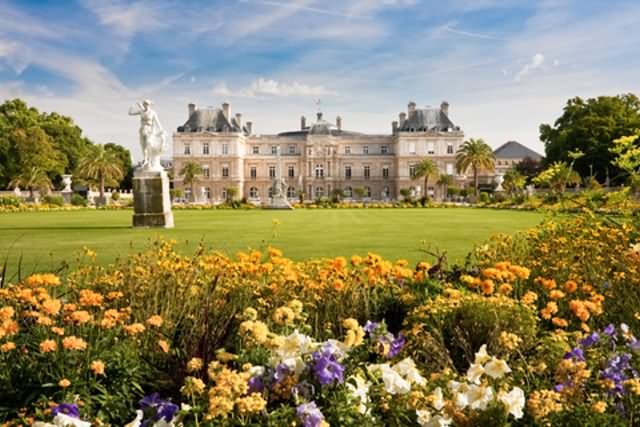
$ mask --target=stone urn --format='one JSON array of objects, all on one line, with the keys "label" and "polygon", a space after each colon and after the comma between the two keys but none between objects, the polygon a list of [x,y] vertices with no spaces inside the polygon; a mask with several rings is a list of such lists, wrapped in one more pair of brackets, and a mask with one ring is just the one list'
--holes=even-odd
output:
[{"label": "stone urn", "polygon": [[64,174],[66,175],[62,175],[62,182],[64,186],[65,187],[61,190],[61,194],[64,200],[64,202],[68,204],[71,203],[71,197],[73,193],[73,191],[71,187],[72,181],[71,179],[72,175],[70,174]]}]

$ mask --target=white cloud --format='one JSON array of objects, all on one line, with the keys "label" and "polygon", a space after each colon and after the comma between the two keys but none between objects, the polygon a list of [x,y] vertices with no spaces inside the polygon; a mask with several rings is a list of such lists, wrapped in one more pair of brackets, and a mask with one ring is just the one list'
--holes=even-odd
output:
[{"label": "white cloud", "polygon": [[163,15],[163,8],[160,2],[153,2],[145,1],[133,3],[127,3],[116,0],[82,0],[82,4],[96,15],[102,24],[111,28],[118,34],[128,37],[140,32],[148,32],[153,31],[164,26]]},{"label": "white cloud", "polygon": [[354,4],[349,8],[349,16],[361,16],[365,14],[375,12],[381,9],[393,7],[409,7],[414,6],[417,2],[417,0],[356,0]]},{"label": "white cloud", "polygon": [[522,79],[533,71],[539,68],[543,65],[545,59],[543,54],[537,52],[532,58],[530,62],[524,65],[524,67],[515,75],[514,80],[519,83]]},{"label": "white cloud", "polygon": [[214,94],[220,96],[249,98],[262,97],[293,97],[332,96],[337,94],[321,85],[308,85],[297,81],[287,82],[281,82],[271,79],[260,77],[245,88],[233,91],[223,82],[216,84],[213,90]]}]

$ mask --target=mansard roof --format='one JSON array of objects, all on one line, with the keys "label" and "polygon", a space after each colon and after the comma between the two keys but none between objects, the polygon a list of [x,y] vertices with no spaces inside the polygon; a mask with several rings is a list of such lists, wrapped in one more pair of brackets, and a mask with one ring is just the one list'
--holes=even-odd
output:
[{"label": "mansard roof", "polygon": [[509,159],[525,158],[527,157],[537,161],[541,160],[543,156],[532,150],[520,143],[516,141],[508,141],[502,145],[494,151],[496,158]]},{"label": "mansard roof", "polygon": [[197,109],[191,113],[186,123],[182,126],[178,127],[177,132],[202,132],[206,131],[211,132],[244,132],[245,134],[249,134],[247,127],[240,128],[235,118],[231,118],[230,122],[226,117],[222,109],[206,108],[208,109]]},{"label": "mansard roof", "polygon": [[322,118],[322,113],[317,113],[317,120],[315,123],[300,130],[283,132],[278,134],[278,136],[294,136],[317,135],[348,136],[346,135],[362,135],[359,133],[340,129],[335,125],[327,121]]},{"label": "mansard roof", "polygon": [[428,130],[445,131],[455,129],[454,125],[447,115],[439,108],[426,108],[422,109],[416,109],[412,112],[410,112],[403,124],[399,128],[400,131],[430,131]]}]

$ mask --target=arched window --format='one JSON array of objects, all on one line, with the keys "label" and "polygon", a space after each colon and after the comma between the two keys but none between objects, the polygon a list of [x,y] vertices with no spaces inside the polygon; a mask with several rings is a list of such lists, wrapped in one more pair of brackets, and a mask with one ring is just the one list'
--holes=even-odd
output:
[{"label": "arched window", "polygon": [[295,198],[296,196],[296,191],[294,187],[288,187],[287,190],[287,197],[290,198]]},{"label": "arched window", "polygon": [[315,190],[315,196],[316,198],[320,198],[324,196],[324,188],[321,186],[317,186]]},{"label": "arched window", "polygon": [[346,187],[343,191],[344,197],[347,198],[352,198],[353,196],[353,192],[352,187]]},{"label": "arched window", "polygon": [[371,196],[371,188],[367,186],[363,188],[365,188],[365,197],[370,198]]},{"label": "arched window", "polygon": [[255,187],[251,187],[250,190],[249,194],[250,198],[258,198],[258,189]]}]

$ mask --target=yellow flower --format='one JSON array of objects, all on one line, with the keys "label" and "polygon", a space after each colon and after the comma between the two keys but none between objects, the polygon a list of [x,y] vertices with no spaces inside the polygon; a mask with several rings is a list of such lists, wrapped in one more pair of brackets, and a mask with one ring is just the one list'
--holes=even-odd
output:
[{"label": "yellow flower", "polygon": [[42,341],[39,346],[40,350],[42,353],[46,353],[55,352],[57,349],[57,345],[56,341],[49,339],[48,340]]},{"label": "yellow flower", "polygon": [[602,401],[598,401],[598,402],[593,403],[591,407],[592,410],[597,413],[603,413],[606,411],[607,407],[607,406],[606,402]]},{"label": "yellow flower", "polygon": [[96,375],[104,375],[105,371],[105,365],[102,361],[98,360],[96,360],[91,362],[90,366],[90,370]]},{"label": "yellow flower", "polygon": [[16,347],[15,343],[13,342],[6,342],[0,346],[0,350],[2,353],[6,353],[15,349]]},{"label": "yellow flower", "polygon": [[147,319],[146,323],[148,326],[157,327],[161,327],[163,323],[163,318],[159,315],[154,315]]},{"label": "yellow flower", "polygon": [[296,317],[294,311],[288,307],[284,306],[276,309],[273,314],[272,319],[276,324],[283,326],[289,325],[293,323]]},{"label": "yellow flower", "polygon": [[265,408],[267,403],[264,399],[261,394],[257,393],[253,393],[247,396],[238,398],[234,400],[240,414],[247,414],[256,413],[261,411]]},{"label": "yellow flower", "polygon": [[60,336],[64,335],[64,329],[59,327],[52,327],[51,330],[54,333]]},{"label": "yellow flower", "polygon": [[184,385],[182,386],[180,390],[183,395],[188,396],[199,395],[205,392],[205,384],[201,379],[193,377],[186,377]]},{"label": "yellow flower", "polygon": [[60,311],[62,307],[62,305],[60,301],[56,299],[48,299],[44,301],[43,301],[41,305],[41,310],[50,315],[57,315]]},{"label": "yellow flower", "polygon": [[61,379],[58,384],[61,388],[68,388],[71,384],[71,383],[68,379],[64,378],[65,379]]},{"label": "yellow flower", "polygon": [[28,277],[25,281],[27,285],[32,287],[43,286],[55,286],[60,285],[61,281],[56,275],[49,273],[45,273],[41,274],[35,274]]},{"label": "yellow flower", "polygon": [[127,335],[134,336],[145,331],[146,329],[143,324],[139,323],[134,323],[130,325],[127,325],[123,327],[124,331]]},{"label": "yellow flower", "polygon": [[78,311],[75,311],[71,313],[70,318],[74,323],[79,324],[84,324],[88,322],[92,319],[92,315],[89,312],[82,310]]},{"label": "yellow flower", "polygon": [[186,366],[187,368],[187,372],[196,372],[200,371],[203,367],[204,361],[200,358],[194,357],[188,362]]},{"label": "yellow flower", "polygon": [[160,348],[164,353],[168,353],[169,349],[169,345],[166,341],[161,339],[162,340],[158,340],[158,345]]},{"label": "yellow flower", "polygon": [[81,351],[86,349],[87,347],[87,343],[81,338],[79,338],[74,336],[70,336],[63,339],[63,348],[67,350],[74,350]]},{"label": "yellow flower", "polygon": [[86,289],[80,290],[79,302],[81,306],[93,306],[98,307],[102,305],[104,299],[102,295],[93,291]]},{"label": "yellow flower", "polygon": [[342,325],[345,329],[357,329],[359,326],[359,324],[357,320],[352,318],[348,318],[343,320]]},{"label": "yellow flower", "polygon": [[10,319],[14,316],[15,312],[13,308],[9,306],[5,306],[5,307],[0,308],[0,321],[2,321]]}]

